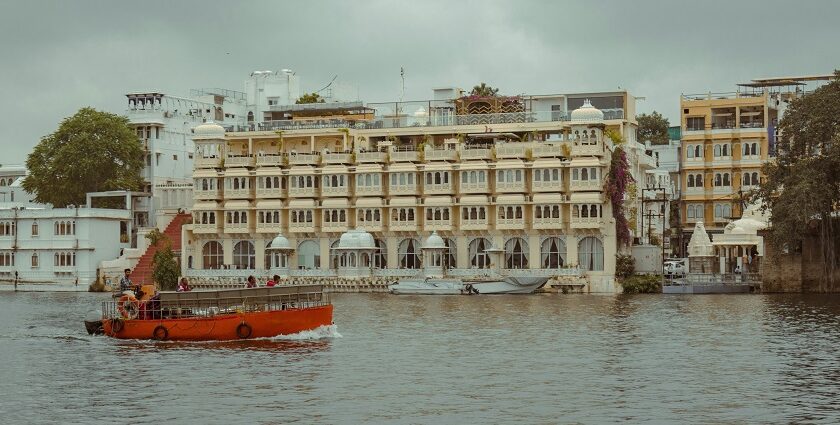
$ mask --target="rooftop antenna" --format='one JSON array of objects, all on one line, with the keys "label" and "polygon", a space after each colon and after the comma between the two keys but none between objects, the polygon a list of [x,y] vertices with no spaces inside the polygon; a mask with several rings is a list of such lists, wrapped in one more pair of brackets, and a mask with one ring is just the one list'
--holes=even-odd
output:
[{"label": "rooftop antenna", "polygon": [[405,86],[404,69],[402,66],[400,70],[401,84],[401,89],[400,102],[402,102],[404,97]]}]

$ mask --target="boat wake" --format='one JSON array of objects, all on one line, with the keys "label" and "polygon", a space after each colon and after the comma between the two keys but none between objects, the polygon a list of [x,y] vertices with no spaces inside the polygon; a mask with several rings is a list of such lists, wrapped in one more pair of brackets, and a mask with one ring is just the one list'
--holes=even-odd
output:
[{"label": "boat wake", "polygon": [[315,329],[300,332],[295,334],[281,335],[266,339],[273,341],[286,341],[290,340],[294,341],[315,340],[339,338],[343,338],[337,329],[337,325],[333,324],[334,325],[322,326]]}]

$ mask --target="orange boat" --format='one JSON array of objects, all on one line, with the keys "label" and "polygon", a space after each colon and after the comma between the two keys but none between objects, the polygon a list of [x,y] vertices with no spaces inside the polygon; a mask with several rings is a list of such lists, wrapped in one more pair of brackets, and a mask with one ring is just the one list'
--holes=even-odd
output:
[{"label": "orange boat", "polygon": [[324,293],[322,285],[291,285],[284,286],[206,291],[174,292],[160,292],[154,295],[153,287],[144,286],[139,299],[129,292],[122,294],[118,300],[103,303],[101,320],[84,322],[90,334],[101,334],[122,339],[145,339],[183,341],[218,341],[269,337],[292,334],[332,324],[333,307]]}]

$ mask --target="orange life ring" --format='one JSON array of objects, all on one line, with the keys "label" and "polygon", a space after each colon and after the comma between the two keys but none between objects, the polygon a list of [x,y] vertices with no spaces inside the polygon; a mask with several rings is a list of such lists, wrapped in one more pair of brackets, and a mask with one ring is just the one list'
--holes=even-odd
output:
[{"label": "orange life ring", "polygon": [[139,301],[132,295],[126,294],[121,297],[117,303],[117,309],[121,316],[125,319],[134,319],[138,317],[139,311]]}]

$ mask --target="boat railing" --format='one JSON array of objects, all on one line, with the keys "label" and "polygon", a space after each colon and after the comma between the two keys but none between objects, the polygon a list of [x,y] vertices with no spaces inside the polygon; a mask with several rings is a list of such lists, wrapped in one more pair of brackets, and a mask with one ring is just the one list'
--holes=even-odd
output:
[{"label": "boat railing", "polygon": [[159,293],[159,297],[141,302],[123,301],[106,301],[102,303],[103,319],[119,318],[149,320],[183,318],[210,318],[221,315],[271,311],[304,309],[330,305],[329,295],[324,293],[320,285],[303,285],[283,287],[238,289],[215,291],[166,292]]}]

